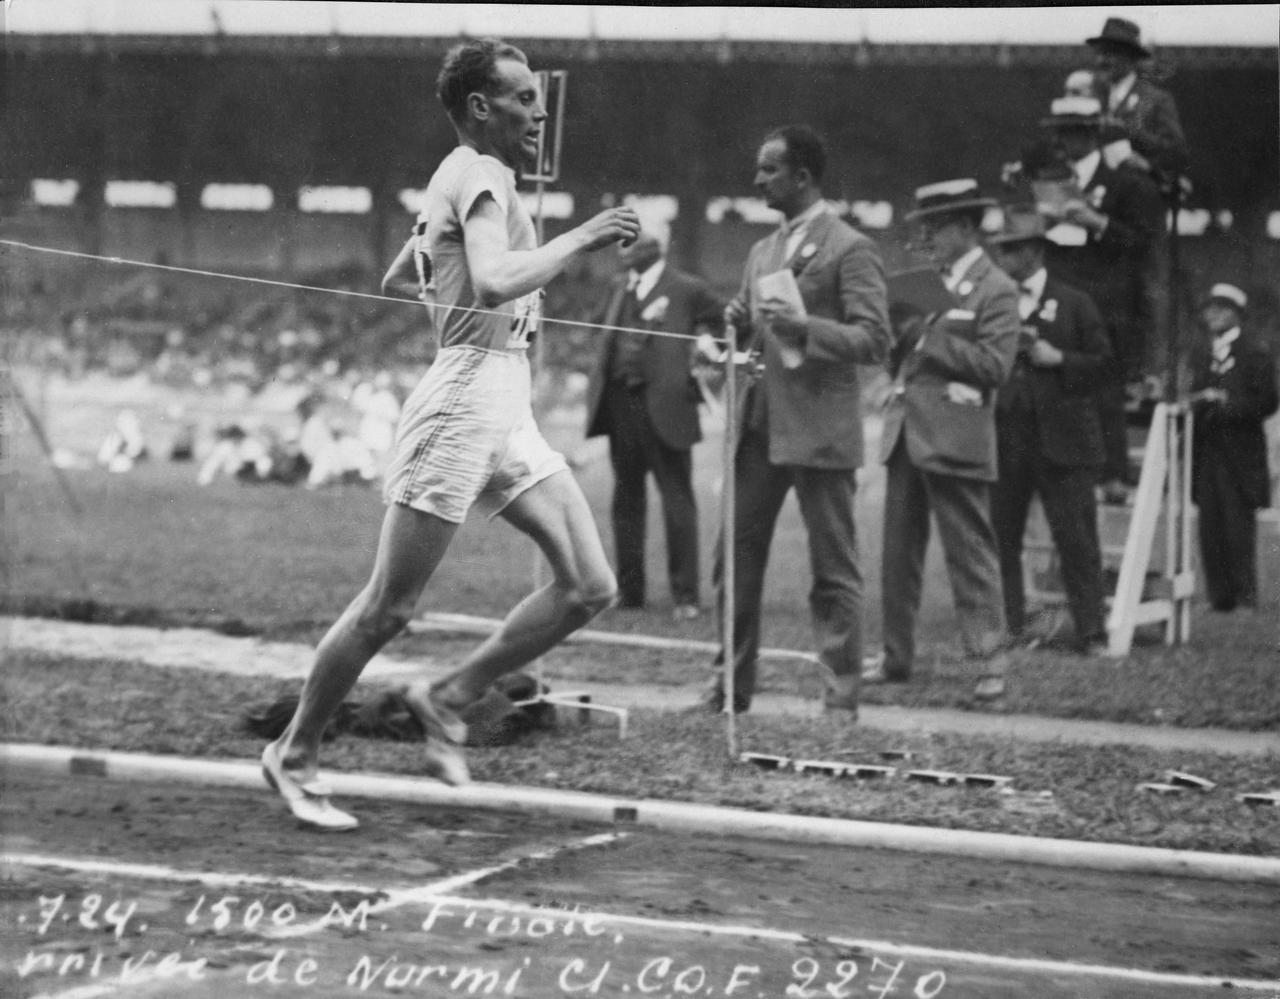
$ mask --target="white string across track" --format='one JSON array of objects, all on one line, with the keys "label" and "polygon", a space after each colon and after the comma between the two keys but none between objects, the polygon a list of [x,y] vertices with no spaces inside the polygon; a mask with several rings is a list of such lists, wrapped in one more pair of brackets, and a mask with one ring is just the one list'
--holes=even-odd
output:
[{"label": "white string across track", "polygon": [[[270,286],[288,289],[437,309],[446,312],[457,312],[506,317],[507,313],[479,308],[436,303],[374,293],[301,284],[279,280],[192,268],[36,245],[14,240],[0,239],[0,245],[26,251],[105,263]],[[617,326],[570,319],[542,316],[542,323],[587,329],[599,332],[620,332],[651,336],[690,340],[695,339],[693,334],[643,328]],[[728,343],[722,339],[717,343]]]}]

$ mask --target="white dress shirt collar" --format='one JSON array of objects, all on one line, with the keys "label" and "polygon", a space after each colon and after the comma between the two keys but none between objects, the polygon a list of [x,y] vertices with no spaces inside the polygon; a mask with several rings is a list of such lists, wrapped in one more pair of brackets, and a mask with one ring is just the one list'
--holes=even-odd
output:
[{"label": "white dress shirt collar", "polygon": [[791,219],[784,221],[782,226],[786,236],[784,256],[788,261],[794,255],[813,221],[831,210],[830,205],[824,199],[820,199],[803,212]]},{"label": "white dress shirt collar", "polygon": [[1102,154],[1100,149],[1096,149],[1075,162],[1073,168],[1078,186],[1083,191],[1089,186],[1098,170],[1102,160]]},{"label": "white dress shirt collar", "polygon": [[665,259],[661,258],[641,273],[631,271],[628,280],[628,288],[634,290],[637,299],[642,300],[648,296],[660,278],[665,266]]},{"label": "white dress shirt collar", "polygon": [[1089,154],[1075,162],[1073,166],[1078,186],[1082,191],[1086,189],[1093,179],[1101,163],[1102,155],[1100,150],[1096,149]]},{"label": "white dress shirt collar", "polygon": [[1108,109],[1112,112],[1117,111],[1133,90],[1137,80],[1136,72],[1131,72],[1121,80],[1112,85],[1108,94]]},{"label": "white dress shirt collar", "polygon": [[1231,346],[1239,337],[1241,333],[1240,327],[1236,326],[1215,337],[1212,346],[1213,355],[1215,360],[1222,361],[1230,354]]},{"label": "white dress shirt collar", "polygon": [[954,293],[968,271],[977,260],[981,258],[983,251],[982,246],[975,246],[954,261],[943,274],[944,283],[950,292]]},{"label": "white dress shirt collar", "polygon": [[1020,283],[1020,291],[1019,308],[1020,316],[1024,321],[1028,319],[1036,309],[1043,297],[1047,276],[1047,270],[1042,266],[1032,275]]}]

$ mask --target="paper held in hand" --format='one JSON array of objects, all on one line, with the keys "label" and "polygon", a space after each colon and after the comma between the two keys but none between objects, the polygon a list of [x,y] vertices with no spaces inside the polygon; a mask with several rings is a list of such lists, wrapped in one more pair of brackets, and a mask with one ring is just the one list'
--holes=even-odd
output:
[{"label": "paper held in hand", "polygon": [[[802,320],[808,316],[793,272],[789,269],[783,269],[772,273],[760,276],[757,281],[757,293],[761,301],[773,298],[781,299],[789,304],[798,318]],[[795,369],[803,362],[804,356],[803,351],[795,344],[778,336],[779,351],[783,366],[788,369]]]}]

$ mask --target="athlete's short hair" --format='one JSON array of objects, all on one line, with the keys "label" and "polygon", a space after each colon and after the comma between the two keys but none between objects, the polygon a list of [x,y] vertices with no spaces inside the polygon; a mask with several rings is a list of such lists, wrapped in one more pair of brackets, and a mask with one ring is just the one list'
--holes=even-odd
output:
[{"label": "athlete's short hair", "polygon": [[495,83],[495,65],[499,59],[512,59],[528,65],[527,57],[520,49],[497,38],[488,37],[465,42],[449,49],[437,79],[437,96],[451,119],[460,124],[466,120],[468,95],[474,92],[492,93]]}]

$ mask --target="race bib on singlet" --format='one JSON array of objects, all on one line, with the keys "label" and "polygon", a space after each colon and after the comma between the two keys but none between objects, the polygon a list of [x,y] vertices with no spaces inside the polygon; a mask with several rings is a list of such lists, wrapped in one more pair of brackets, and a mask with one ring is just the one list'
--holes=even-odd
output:
[{"label": "race bib on singlet", "polygon": [[508,349],[526,349],[531,339],[538,331],[541,321],[544,292],[541,288],[516,300],[513,304],[514,311],[510,328],[510,336],[506,344]]}]

